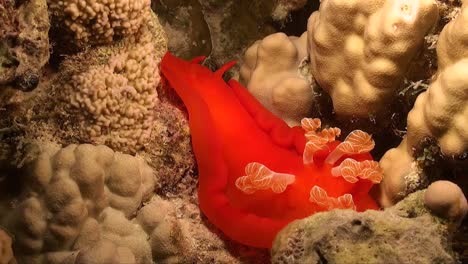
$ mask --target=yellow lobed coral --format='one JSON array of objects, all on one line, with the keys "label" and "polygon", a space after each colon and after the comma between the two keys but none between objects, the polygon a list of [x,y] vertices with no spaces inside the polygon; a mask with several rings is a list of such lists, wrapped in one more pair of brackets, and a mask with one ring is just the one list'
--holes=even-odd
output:
[{"label": "yellow lobed coral", "polygon": [[76,44],[81,45],[90,44],[90,45],[111,43],[114,40],[136,33],[142,25],[148,22],[151,0],[48,0],[49,8],[55,20],[56,27],[63,28],[73,34]]},{"label": "yellow lobed coral", "polygon": [[461,155],[468,151],[468,77],[467,73],[468,67],[468,56],[467,58],[447,67],[438,74],[437,78],[429,87],[427,91],[418,96],[414,107],[408,115],[408,131],[407,136],[409,145],[413,147],[417,147],[425,137],[435,138],[443,154],[448,156],[457,155]]},{"label": "yellow lobed coral", "polygon": [[241,81],[246,85],[248,89],[265,107],[292,126],[299,125],[302,118],[310,115],[313,101],[313,89],[310,78],[301,72],[301,65],[307,57],[307,52],[306,48],[307,36],[305,33],[300,37],[289,37],[282,33],[277,33],[268,36],[262,40],[257,42],[246,51],[243,64],[240,70]]},{"label": "yellow lobed coral", "polygon": [[373,0],[369,1],[351,0],[325,0],[321,2],[319,11],[313,13],[308,22],[308,38],[312,72],[319,85],[331,95],[335,111],[342,116],[354,116],[367,118],[369,114],[382,112],[395,96],[411,60],[423,43],[424,37],[437,20],[438,14],[436,3],[432,0]]},{"label": "yellow lobed coral", "polygon": [[[40,148],[37,154],[31,153],[27,154],[34,156],[24,169],[21,178],[23,185],[22,192],[15,206],[9,210],[2,210],[0,214],[0,223],[15,236],[14,246],[16,254],[20,261],[27,263],[47,262],[53,252],[66,252],[88,246],[103,238],[111,239],[117,235],[122,242],[124,237],[130,241],[139,240],[146,241],[146,236],[142,228],[128,223],[128,228],[122,229],[123,224],[114,225],[119,218],[124,222],[135,214],[144,201],[148,199],[154,190],[156,182],[153,171],[142,159],[125,154],[115,153],[109,148],[105,146],[79,145],[70,145],[64,148],[59,147],[50,143],[39,143],[36,148]],[[144,244],[138,246],[138,252],[129,246],[139,263],[143,263],[151,257],[149,244],[144,254]],[[7,200],[2,200],[0,205],[9,204]],[[118,214],[110,218],[109,214]],[[126,236],[120,232],[129,232]]]},{"label": "yellow lobed coral", "polygon": [[446,25],[440,34],[437,46],[437,54],[439,66],[435,79],[430,85],[426,92],[419,95],[413,108],[408,115],[407,122],[408,129],[406,137],[397,148],[391,149],[382,157],[380,164],[384,171],[385,176],[379,188],[378,199],[385,206],[389,206],[402,198],[402,194],[408,192],[408,180],[420,176],[420,172],[414,164],[414,150],[420,148],[424,138],[432,138],[439,144],[442,153],[448,156],[461,155],[468,151],[468,77],[466,73],[468,66],[468,4],[465,3],[458,17]]}]

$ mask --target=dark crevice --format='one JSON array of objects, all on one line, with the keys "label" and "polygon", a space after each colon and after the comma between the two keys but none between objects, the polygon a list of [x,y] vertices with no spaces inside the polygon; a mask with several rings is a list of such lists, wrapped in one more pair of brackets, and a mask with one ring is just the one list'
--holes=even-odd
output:
[{"label": "dark crevice", "polygon": [[318,264],[328,264],[328,261],[327,260],[319,248],[316,248],[315,251],[319,258],[319,260]]},{"label": "dark crevice", "polygon": [[279,31],[286,33],[284,34],[295,36],[299,36],[307,30],[307,23],[310,16],[313,12],[319,10],[320,1],[312,0],[308,0],[307,4],[304,7],[290,13],[286,21],[276,22],[274,27]]}]

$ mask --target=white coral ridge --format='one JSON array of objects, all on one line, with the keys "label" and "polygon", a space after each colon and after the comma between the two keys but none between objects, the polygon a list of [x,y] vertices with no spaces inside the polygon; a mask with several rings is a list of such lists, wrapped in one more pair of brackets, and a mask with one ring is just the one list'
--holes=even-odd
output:
[{"label": "white coral ridge", "polygon": [[158,101],[156,88],[160,81],[158,67],[159,59],[155,57],[154,46],[150,43],[138,45],[134,48],[111,57],[107,65],[99,66],[77,75],[73,76],[72,81],[65,86],[67,99],[79,119],[80,131],[84,132],[86,138],[97,144],[106,144],[116,149],[134,153],[143,148],[149,141],[154,124],[155,116],[155,108]]},{"label": "white coral ridge", "polygon": [[128,36],[137,32],[140,26],[148,22],[151,0],[54,0],[48,0],[49,9],[57,21],[60,27],[64,27],[73,33],[77,44],[100,44],[111,43],[115,38]]},{"label": "white coral ridge", "polygon": [[411,61],[422,45],[425,36],[434,25],[438,17],[438,9],[434,0],[371,0],[367,1],[355,0],[325,0],[321,2],[319,11],[313,13],[308,22],[308,43],[312,73],[318,83],[332,98],[334,108],[337,114],[343,116],[352,116],[368,118],[369,113],[378,114],[384,110],[395,96]]},{"label": "white coral ridge", "polygon": [[[168,248],[170,254],[175,250],[168,245],[176,238],[158,236],[178,232],[176,227],[165,224],[165,215],[169,216],[170,211],[158,201],[153,199],[149,204],[138,211],[145,201],[150,198],[155,189],[156,179],[152,170],[141,158],[114,152],[106,146],[80,145],[72,145],[62,148],[49,143],[38,145],[40,149],[39,153],[24,169],[20,179],[22,183],[21,192],[16,201],[0,200],[0,225],[6,228],[15,238],[14,244],[15,254],[20,263],[94,263],[151,263],[155,254]],[[163,232],[161,228],[173,228]],[[158,211],[158,208],[166,208],[164,211]],[[166,245],[162,250],[159,245]]]},{"label": "white coral ridge", "polygon": [[255,43],[246,51],[243,64],[240,71],[241,80],[247,87],[250,92],[268,109],[273,113],[287,122],[290,126],[300,125],[301,119],[310,115],[312,105],[314,96],[310,78],[301,72],[301,65],[307,57],[307,46],[306,48],[307,37],[305,33],[300,37],[289,37],[282,33],[275,33]]}]

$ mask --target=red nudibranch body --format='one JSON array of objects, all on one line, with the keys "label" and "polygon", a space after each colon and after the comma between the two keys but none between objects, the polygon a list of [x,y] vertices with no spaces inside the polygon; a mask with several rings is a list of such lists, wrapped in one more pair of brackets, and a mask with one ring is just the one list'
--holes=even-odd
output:
[{"label": "red nudibranch body", "polygon": [[368,153],[375,145],[369,134],[358,130],[352,132],[342,143],[334,139],[341,133],[338,128],[320,129],[320,119],[303,119],[301,127],[288,127],[286,123],[268,111],[243,87],[233,79],[227,83],[222,78],[223,73],[236,63],[229,63],[214,73],[199,64],[204,58],[200,56],[189,62],[177,58],[168,52],[161,61],[161,71],[170,86],[174,88],[188,110],[193,148],[199,169],[199,182],[198,195],[200,208],[210,221],[232,239],[249,246],[264,248],[271,248],[273,240],[278,231],[291,221],[306,217],[316,212],[338,208],[362,211],[369,209],[378,209],[377,205],[368,193],[373,184],[381,181],[382,173],[377,164]]}]

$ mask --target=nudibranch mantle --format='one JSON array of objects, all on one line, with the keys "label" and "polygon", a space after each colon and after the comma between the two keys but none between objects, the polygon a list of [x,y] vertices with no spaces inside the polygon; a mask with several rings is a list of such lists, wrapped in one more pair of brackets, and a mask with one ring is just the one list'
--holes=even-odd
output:
[{"label": "nudibranch mantle", "polygon": [[379,209],[368,193],[373,184],[381,180],[382,174],[377,164],[368,153],[373,147],[373,141],[369,135],[361,131],[354,131],[342,142],[335,140],[342,132],[337,128],[320,129],[321,125],[319,119],[303,119],[301,126],[290,128],[285,122],[268,111],[243,87],[235,79],[226,83],[222,78],[223,72],[236,63],[230,62],[214,73],[198,63],[205,58],[199,57],[189,61],[184,61],[167,52],[161,62],[161,71],[170,86],[174,88],[188,110],[193,150],[198,164],[199,176],[198,196],[200,209],[210,221],[232,239],[246,245],[263,248],[270,248],[276,233],[291,221],[306,217],[316,212],[339,208],[363,211],[369,209]]}]

